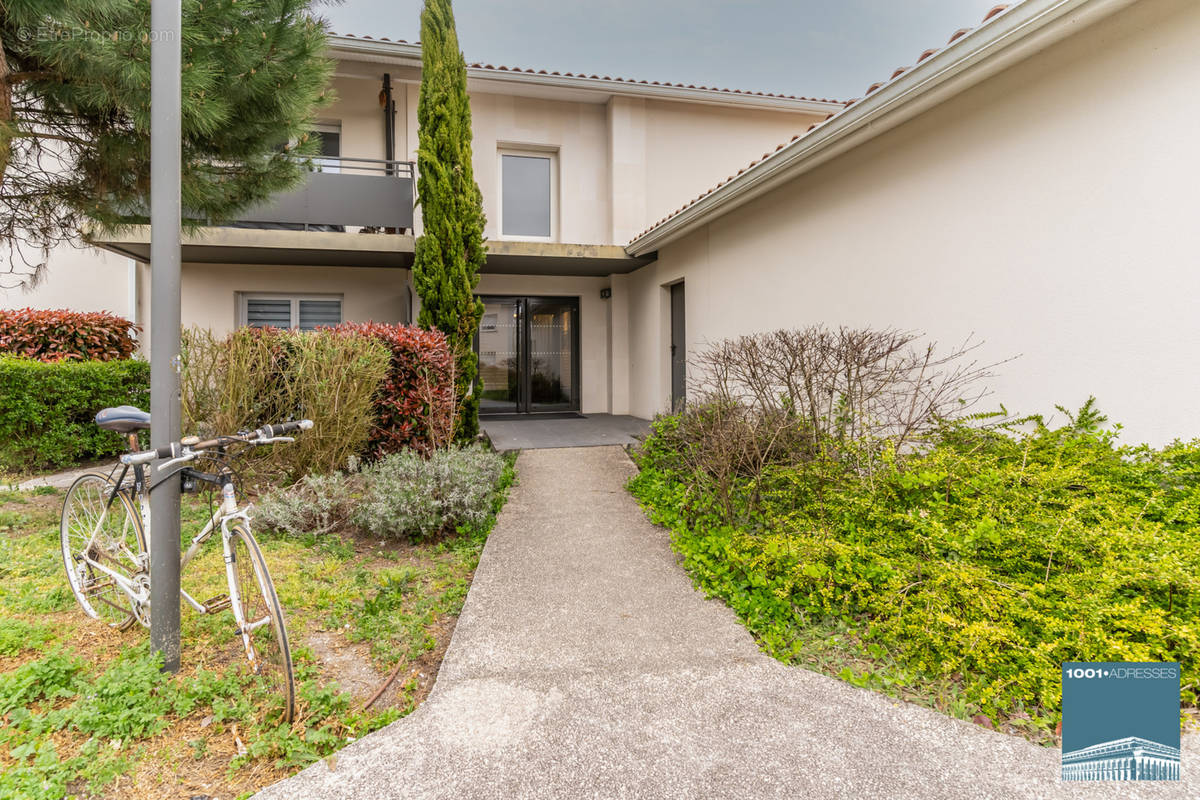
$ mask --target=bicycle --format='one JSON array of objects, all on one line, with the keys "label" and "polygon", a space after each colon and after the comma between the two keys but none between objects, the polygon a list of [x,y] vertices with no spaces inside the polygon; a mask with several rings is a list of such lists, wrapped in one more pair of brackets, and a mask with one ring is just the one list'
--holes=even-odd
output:
[{"label": "bicycle", "polygon": [[[78,603],[88,615],[122,631],[136,622],[148,628],[150,617],[149,494],[178,474],[185,491],[193,491],[202,483],[221,488],[221,503],[181,557],[180,574],[219,528],[221,534],[228,591],[201,603],[181,587],[180,597],[199,614],[210,614],[231,608],[252,673],[266,679],[270,689],[284,700],[283,720],[291,724],[295,710],[295,681],[283,612],[261,551],[250,530],[249,504],[239,506],[230,461],[252,446],[294,441],[287,433],[312,428],[310,420],[283,423],[203,441],[193,435],[154,450],[139,451],[138,432],[150,428],[150,414],[128,405],[102,410],[96,417],[97,426],[126,435],[129,451],[120,457],[120,473],[87,472],[73,482],[65,497],[59,536],[68,581]],[[203,456],[217,465],[215,472],[206,472],[187,465]],[[147,464],[165,458],[154,470],[163,474],[148,482]],[[240,444],[246,446],[230,456],[227,449]]]}]

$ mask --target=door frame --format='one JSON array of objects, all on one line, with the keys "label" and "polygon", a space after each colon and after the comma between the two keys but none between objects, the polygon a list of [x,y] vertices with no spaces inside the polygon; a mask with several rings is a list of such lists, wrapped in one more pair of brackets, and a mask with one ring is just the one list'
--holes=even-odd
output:
[{"label": "door frame", "polygon": [[[489,293],[475,296],[482,301],[516,301],[518,305],[519,327],[517,341],[517,395],[515,411],[480,411],[480,416],[493,416],[517,413],[531,416],[569,412],[581,412],[581,334],[580,330],[581,298],[577,295],[512,294]],[[568,304],[571,317],[571,400],[565,405],[536,410],[532,409],[532,366],[529,343],[532,338],[532,316],[530,310],[531,301],[548,301]],[[474,348],[478,358],[480,346],[479,331],[474,336]]]}]

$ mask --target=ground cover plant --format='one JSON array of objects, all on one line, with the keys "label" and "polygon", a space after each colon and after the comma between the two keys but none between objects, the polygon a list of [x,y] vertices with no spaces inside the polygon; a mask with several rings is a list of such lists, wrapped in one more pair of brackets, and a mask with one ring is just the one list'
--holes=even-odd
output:
[{"label": "ground cover plant", "polygon": [[[259,685],[248,675],[227,613],[209,617],[183,612],[183,669],[173,677],[160,672],[141,627],[119,633],[83,615],[68,590],[58,548],[58,516],[63,494],[50,489],[34,493],[0,492],[0,772],[0,797],[41,798],[131,796],[153,798],[244,796],[334,752],[356,738],[410,712],[431,687],[488,531],[513,479],[513,460],[504,461],[487,497],[487,514],[415,545],[402,537],[378,538],[358,535],[276,534],[258,524],[255,529],[284,607],[298,675],[297,720],[290,726],[275,724]],[[183,583],[196,597],[210,597],[225,585],[219,546],[190,564]],[[185,532],[209,510],[202,497],[185,496]],[[369,708],[363,707],[392,674],[398,676]]]},{"label": "ground cover plant", "polygon": [[[760,440],[745,434],[747,411],[722,407],[710,394],[683,414],[658,419],[638,458],[641,471],[630,487],[654,519],[671,528],[674,544],[699,587],[730,604],[769,654],[992,726],[1052,743],[1061,714],[1061,661],[1181,661],[1184,711],[1196,709],[1200,670],[1200,442],[1176,443],[1161,449],[1123,445],[1091,399],[1078,412],[1059,411],[1057,420],[978,414],[951,421],[941,408],[908,444],[897,448],[895,436],[815,436],[802,415],[775,417],[766,457]],[[743,460],[724,469],[712,468],[720,452],[741,454]],[[776,447],[789,434],[807,446]],[[713,417],[738,420],[733,434]]]}]

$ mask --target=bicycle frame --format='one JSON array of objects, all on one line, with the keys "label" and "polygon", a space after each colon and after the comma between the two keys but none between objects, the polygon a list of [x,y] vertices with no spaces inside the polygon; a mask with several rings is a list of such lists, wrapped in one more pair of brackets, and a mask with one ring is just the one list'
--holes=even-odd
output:
[{"label": "bicycle frame", "polygon": [[[250,531],[249,505],[238,507],[231,474],[226,470],[214,476],[192,471],[191,476],[205,482],[220,485],[222,493],[222,503],[181,556],[180,570],[181,574],[220,526],[223,554],[229,592],[228,601],[249,660],[253,663],[257,660],[250,637],[255,630],[270,623],[270,615],[258,620],[248,621],[244,617],[229,526],[235,520],[242,520],[247,531]],[[133,493],[137,500],[147,544],[147,552],[133,558],[142,571],[148,570],[151,521],[149,494],[167,480],[180,476],[190,468],[184,467],[155,481],[154,485],[146,486],[144,466],[135,465]],[[109,577],[139,604],[149,600],[149,585],[131,581],[88,556],[87,547],[84,552],[83,560]],[[199,602],[181,586],[180,597],[199,614],[208,614],[225,609],[225,602],[209,605]],[[128,471],[127,466],[118,478],[110,503],[114,500]],[[254,579],[260,582],[259,591],[265,591],[256,570]]]}]

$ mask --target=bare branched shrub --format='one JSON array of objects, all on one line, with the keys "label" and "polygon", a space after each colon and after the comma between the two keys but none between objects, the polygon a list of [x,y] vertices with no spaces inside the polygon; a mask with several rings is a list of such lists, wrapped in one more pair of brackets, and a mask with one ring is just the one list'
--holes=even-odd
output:
[{"label": "bare branched shrub", "polygon": [[824,457],[844,461],[868,475],[883,452],[903,452],[918,447],[941,422],[963,415],[987,393],[980,381],[990,376],[993,364],[982,365],[972,357],[981,343],[969,340],[945,353],[939,353],[934,343],[920,345],[921,334],[893,329],[875,330],[813,326],[797,330],[780,330],[726,340],[704,350],[690,361],[689,408],[680,416],[672,435],[678,438],[677,451],[690,470],[710,478],[723,502],[728,502],[736,480],[749,478],[756,483],[770,465],[799,465]]},{"label": "bare branched shrub", "polygon": [[944,354],[936,352],[936,343],[919,345],[920,334],[892,329],[876,330],[814,326],[798,330],[781,330],[726,340],[700,353],[692,362],[695,394],[725,404],[744,406],[767,415],[781,415],[804,422],[811,445],[887,439],[899,450],[917,443],[942,420],[962,414],[987,393],[978,383],[991,375],[993,364],[983,365],[971,357],[981,343],[968,341]]}]

